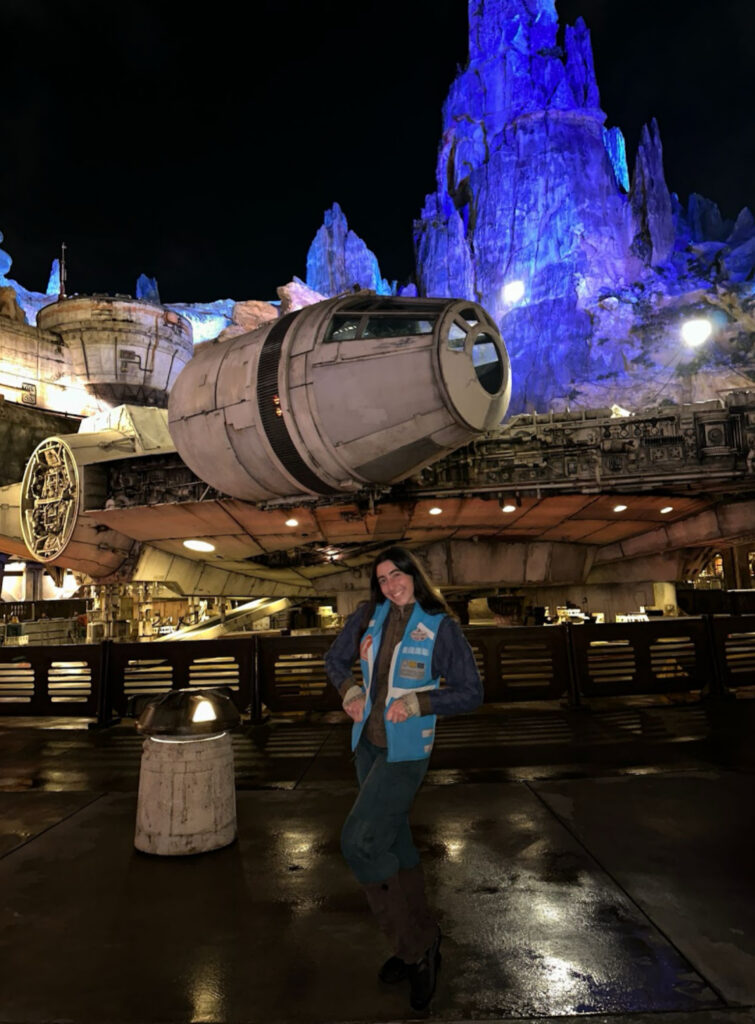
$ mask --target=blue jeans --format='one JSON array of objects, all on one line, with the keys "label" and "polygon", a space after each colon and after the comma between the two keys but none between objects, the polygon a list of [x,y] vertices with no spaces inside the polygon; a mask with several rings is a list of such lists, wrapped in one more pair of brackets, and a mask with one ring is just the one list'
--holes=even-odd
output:
[{"label": "blue jeans", "polygon": [[343,826],[341,837],[342,852],[357,880],[364,885],[382,882],[396,875],[399,870],[411,869],[419,863],[420,856],[413,842],[409,822],[410,809],[428,768],[429,758],[419,760],[387,763],[387,749],[374,745],[362,736],[355,752],[356,771],[360,789],[356,800]]}]

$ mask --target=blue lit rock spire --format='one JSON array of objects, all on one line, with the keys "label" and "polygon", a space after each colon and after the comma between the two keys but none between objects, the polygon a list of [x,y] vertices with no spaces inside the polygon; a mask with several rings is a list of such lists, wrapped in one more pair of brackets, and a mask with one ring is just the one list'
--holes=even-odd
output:
[{"label": "blue lit rock spire", "polygon": [[[572,381],[590,373],[590,322],[583,305],[608,282],[619,285],[635,278],[652,258],[662,258],[670,247],[666,231],[657,232],[653,242],[633,247],[634,234],[651,235],[645,203],[649,189],[643,186],[634,211],[626,195],[628,176],[620,130],[606,131],[595,74],[589,32],[581,19],[565,30],[563,46],[558,43],[558,20],[553,0],[469,0],[469,64],[452,85],[443,112],[443,133],[437,165],[437,191],[429,196],[415,228],[419,292],[430,295],[462,295],[479,300],[501,322],[512,358],[515,384],[514,411],[543,405],[549,395],[570,393]],[[659,153],[648,145],[652,176],[639,171],[639,182],[653,181],[653,200],[664,191],[670,209]],[[504,288],[513,281],[524,282],[524,299],[511,309]]]},{"label": "blue lit rock spire", "polygon": [[374,290],[377,294],[391,294],[391,286],[381,277],[377,257],[356,234],[348,228],[347,220],[338,203],[334,203],[332,207],[325,212],[323,224],[318,231],[308,251],[306,281],[308,287],[323,295],[332,296],[357,286]]}]

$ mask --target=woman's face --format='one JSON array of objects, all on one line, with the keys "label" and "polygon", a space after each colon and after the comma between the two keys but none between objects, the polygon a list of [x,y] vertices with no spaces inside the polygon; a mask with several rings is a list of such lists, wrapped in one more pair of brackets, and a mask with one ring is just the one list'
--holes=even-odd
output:
[{"label": "woman's face", "polygon": [[412,576],[401,571],[393,561],[388,560],[378,564],[376,572],[377,579],[383,595],[397,606],[404,606],[415,601],[414,588],[414,581]]}]

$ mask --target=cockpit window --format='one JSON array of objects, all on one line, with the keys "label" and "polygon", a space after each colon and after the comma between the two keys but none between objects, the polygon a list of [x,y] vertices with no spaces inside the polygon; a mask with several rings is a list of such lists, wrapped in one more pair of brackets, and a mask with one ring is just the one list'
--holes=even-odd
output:
[{"label": "cockpit window", "polygon": [[325,337],[325,342],[337,342],[361,338],[374,339],[423,335],[432,334],[435,324],[435,317],[414,317],[383,315],[367,316],[356,316],[349,314],[334,314]]},{"label": "cockpit window", "polygon": [[361,317],[355,317],[348,315],[335,315],[331,322],[326,336],[325,341],[335,341],[350,340],[356,338],[358,334],[361,321]]},{"label": "cockpit window", "polygon": [[497,394],[503,383],[503,366],[500,354],[492,338],[486,334],[480,334],[473,345],[472,352],[472,358],[477,378],[484,389],[491,395]]},{"label": "cockpit window", "polygon": [[453,322],[449,330],[448,337],[448,348],[452,351],[463,351],[465,344],[467,335],[465,330],[459,326],[456,322]]},{"label": "cockpit window", "polygon": [[367,319],[362,336],[366,338],[381,338],[431,334],[434,326],[434,320],[391,316],[375,316]]}]

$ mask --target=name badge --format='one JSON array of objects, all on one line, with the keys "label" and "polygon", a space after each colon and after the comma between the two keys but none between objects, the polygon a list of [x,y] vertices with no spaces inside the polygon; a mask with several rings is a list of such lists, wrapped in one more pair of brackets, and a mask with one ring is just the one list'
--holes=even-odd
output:
[{"label": "name badge", "polygon": [[425,674],[425,663],[420,661],[405,659],[400,662],[399,674],[405,678],[415,680],[420,680],[424,678]]}]

